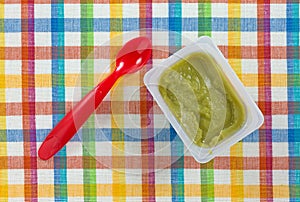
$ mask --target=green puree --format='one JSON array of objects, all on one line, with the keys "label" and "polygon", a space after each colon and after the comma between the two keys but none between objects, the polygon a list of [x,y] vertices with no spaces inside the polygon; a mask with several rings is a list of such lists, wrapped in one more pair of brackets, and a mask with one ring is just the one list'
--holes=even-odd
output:
[{"label": "green puree", "polygon": [[[232,86],[226,77],[219,69],[218,65],[210,55],[203,53],[194,53],[179,61],[163,72],[159,80],[159,90],[164,100],[173,114],[184,130],[196,145],[208,147],[213,146],[234,133],[242,127],[245,121],[245,109]],[[212,111],[212,106],[214,106],[214,114]],[[215,97],[212,96],[214,92]]]}]

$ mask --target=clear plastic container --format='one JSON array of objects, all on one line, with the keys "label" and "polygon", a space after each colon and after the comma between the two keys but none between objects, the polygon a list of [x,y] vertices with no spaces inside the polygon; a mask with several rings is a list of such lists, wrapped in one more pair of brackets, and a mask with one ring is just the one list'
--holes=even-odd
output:
[{"label": "clear plastic container", "polygon": [[[264,120],[262,113],[245,89],[245,88],[220,51],[210,38],[205,36],[206,37],[200,37],[198,41],[181,49],[165,60],[161,64],[154,66],[151,70],[147,72],[144,78],[144,83],[175,130],[197,162],[204,163],[209,161],[248,135],[261,126]],[[226,97],[222,97],[225,93],[218,94],[219,91],[224,91],[223,81],[218,72],[223,75],[230,84],[243,106],[245,111],[245,120],[242,127],[229,136],[219,141],[217,136],[217,141],[213,141],[208,145],[202,146],[194,143],[192,135],[186,133],[187,128],[182,125],[183,122],[179,122],[169,108],[162,96],[159,89],[161,75],[174,64],[195,53],[204,53],[210,56],[214,60],[217,65],[217,71],[212,68],[208,67],[204,70],[199,72],[200,75],[205,74],[210,74],[209,77],[213,77],[213,82],[217,82],[217,86],[220,86],[218,90],[213,89],[209,90],[209,93],[211,101],[211,120],[215,120],[215,122],[210,121],[216,125],[212,127],[210,124],[209,128],[214,128],[213,130],[208,129],[208,130],[205,140],[210,140],[214,138],[212,135],[216,130],[220,130],[224,126],[226,114]],[[188,99],[193,104],[198,104],[193,99],[193,94],[189,95],[183,99]],[[186,111],[182,110],[181,113],[182,116],[189,116]],[[211,81],[205,81],[206,86],[209,86]],[[197,67],[197,62],[194,61],[192,65]],[[195,131],[193,128],[191,131]]]}]

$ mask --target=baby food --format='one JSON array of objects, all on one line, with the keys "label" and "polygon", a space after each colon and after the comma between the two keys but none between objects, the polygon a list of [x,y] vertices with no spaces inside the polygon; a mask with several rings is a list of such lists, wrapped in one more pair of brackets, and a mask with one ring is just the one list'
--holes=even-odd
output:
[{"label": "baby food", "polygon": [[[159,80],[159,90],[162,97],[172,113],[184,130],[196,145],[207,147],[214,146],[236,132],[244,125],[245,119],[245,108],[232,85],[221,71],[213,58],[208,54],[200,52],[194,53],[180,60],[163,72]],[[215,70],[213,74],[211,70]]]}]

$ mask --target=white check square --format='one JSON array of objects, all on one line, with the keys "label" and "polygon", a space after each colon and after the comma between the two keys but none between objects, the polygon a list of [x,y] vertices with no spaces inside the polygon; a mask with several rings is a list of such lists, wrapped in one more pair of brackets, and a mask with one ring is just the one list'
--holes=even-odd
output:
[{"label": "white check square", "polygon": [[227,149],[225,150],[220,154],[217,156],[224,157],[229,157],[230,155],[230,149]]},{"label": "white check square", "polygon": [[111,128],[111,124],[112,120],[111,119],[111,115],[109,114],[96,114],[95,117],[95,123],[97,128]]},{"label": "white check square", "polygon": [[159,171],[155,173],[155,183],[158,184],[170,184],[171,182],[171,174],[170,169],[163,169],[159,170]]},{"label": "white check square", "polygon": [[[81,94],[81,88],[79,87],[65,87],[65,101],[76,102],[81,100],[80,96],[76,96],[74,95],[75,93],[74,91],[76,90],[76,94],[79,93],[77,94]],[[79,99],[75,99],[75,97],[77,98]]]},{"label": "white check square", "polygon": [[112,169],[96,169],[96,180],[97,184],[112,184],[112,171],[113,173]]},{"label": "white check square", "polygon": [[201,170],[199,169],[185,169],[184,172],[185,180],[184,178],[184,183],[187,184],[199,184],[197,183],[201,182]]},{"label": "white check square", "polygon": [[243,145],[243,156],[246,157],[258,157],[259,155],[259,144],[254,142],[244,142]]},{"label": "white check square", "polygon": [[12,185],[16,184],[21,185],[19,184],[24,184],[24,170],[22,169],[8,169],[8,184],[14,184]]},{"label": "white check square", "polygon": [[273,115],[272,118],[272,123],[273,129],[287,129],[288,127],[288,116],[286,115]]},{"label": "white check square", "polygon": [[94,8],[93,12],[94,18],[110,18],[110,4],[94,4]]},{"label": "white check square", "polygon": [[217,45],[221,45],[226,46],[228,45],[228,36],[227,32],[212,32],[212,37],[214,41]]},{"label": "white check square", "polygon": [[289,170],[273,170],[272,181],[273,185],[289,185]]},{"label": "white check square", "polygon": [[241,45],[246,46],[257,46],[257,33],[255,32],[241,32]]},{"label": "white check square", "polygon": [[83,184],[83,169],[68,169],[67,174],[67,178],[68,184]]},{"label": "white check square", "polygon": [[77,32],[65,32],[65,46],[80,46],[81,44],[81,34]]},{"label": "white check square", "polygon": [[110,33],[108,32],[94,32],[94,45],[96,46],[105,45],[109,45],[108,40],[109,42],[110,37]]},{"label": "white check square", "polygon": [[271,68],[272,68],[271,70],[272,74],[278,73],[279,74],[286,74],[287,72],[287,60],[285,59],[272,59],[271,62]]},{"label": "white check square", "polygon": [[155,144],[155,155],[158,156],[163,156],[170,157],[171,155],[171,151],[170,142],[166,141],[160,141],[162,142],[156,141]]},{"label": "white check square", "polygon": [[52,70],[52,64],[51,60],[35,60],[35,74],[51,74]]},{"label": "white check square", "polygon": [[112,145],[107,143],[106,141],[100,142],[96,141],[98,142],[95,142],[96,154],[96,156],[111,156],[112,154]]},{"label": "white check square", "polygon": [[132,4],[123,4],[123,18],[139,18],[139,4],[135,3],[130,3]]},{"label": "white check square", "polygon": [[81,61],[77,59],[66,59],[65,62],[65,74],[79,74],[81,70]]},{"label": "white check square", "polygon": [[169,42],[169,34],[168,32],[160,31],[156,31],[158,32],[153,32],[152,35],[152,45],[155,46],[168,46]]},{"label": "white check square", "polygon": [[7,144],[7,153],[11,156],[22,156],[24,155],[23,142],[10,142],[8,143]]},{"label": "white check square", "polygon": [[272,97],[272,101],[285,101],[289,100],[287,98],[287,88],[285,87],[272,87],[272,92],[271,90]]},{"label": "white check square", "polygon": [[5,46],[8,47],[20,47],[22,46],[21,37],[21,33],[5,33]]},{"label": "white check square", "polygon": [[165,59],[153,59],[153,66],[156,66],[161,64]]},{"label": "white check square", "polygon": [[155,114],[153,115],[154,121],[154,128],[158,129],[163,128],[169,128],[170,125],[168,121],[164,115],[162,114]]},{"label": "white check square", "polygon": [[153,3],[152,6],[152,14],[153,18],[164,18],[168,17],[169,13],[168,14],[169,10],[168,5],[167,3]]},{"label": "white check square", "polygon": [[127,128],[134,128],[139,129],[141,125],[141,118],[140,114],[124,114],[124,127]]},{"label": "white check square", "polygon": [[272,156],[275,157],[288,157],[289,155],[288,143],[286,142],[273,142],[272,145]]},{"label": "white check square", "polygon": [[[8,197],[8,202],[24,202],[24,198],[18,198],[10,197],[9,199]],[[46,198],[47,199],[43,198],[43,199],[47,200],[43,202],[47,202],[51,201],[52,197],[50,200]],[[39,199],[39,202],[42,201],[42,202],[44,201]]]},{"label": "white check square", "polygon": [[5,91],[5,99],[7,103],[11,103],[16,102],[21,103],[22,101],[22,89],[20,88],[6,88]]},{"label": "white check square", "polygon": [[[227,197],[217,198],[218,197],[214,198],[214,201],[217,202],[227,202],[232,200],[232,198],[225,198]],[[256,200],[255,202],[257,202]],[[196,202],[197,202],[197,201],[196,200]]]},{"label": "white check square", "polygon": [[143,201],[143,197],[137,197],[127,196],[126,199],[131,202],[142,202]]},{"label": "white check square", "polygon": [[198,34],[197,32],[187,31],[183,31],[182,34],[182,45],[185,46],[190,44],[194,42],[198,39]]},{"label": "white check square", "polygon": [[286,4],[270,4],[270,18],[284,18],[288,17],[286,15]]},{"label": "white check square", "polygon": [[[199,202],[199,197],[194,197],[186,196],[185,199],[186,201],[191,202]],[[226,202],[230,201],[230,199],[228,199],[224,198],[223,202],[225,202],[226,199]],[[214,202],[218,202],[218,199],[217,201],[218,198],[214,198]],[[197,183],[199,182],[194,182]]]},{"label": "white check square", "polygon": [[[172,197],[168,197],[164,196],[165,197],[157,197],[155,198],[156,202],[172,202],[173,201]],[[199,202],[199,199],[198,200]]]},{"label": "white check square", "polygon": [[257,74],[258,72],[258,63],[257,59],[242,59],[242,70],[243,74]]},{"label": "white check square", "polygon": [[217,17],[221,18],[228,17],[228,4],[226,3],[213,3],[212,5],[211,3],[211,8],[212,16],[217,18]]},{"label": "white check square", "polygon": [[245,170],[243,171],[244,177],[244,184],[247,185],[259,185],[260,183],[260,174],[258,170]]},{"label": "white check square", "polygon": [[53,128],[52,119],[52,115],[36,115],[36,128],[39,129],[51,129]]},{"label": "white check square", "polygon": [[286,202],[290,200],[289,198],[275,198],[274,197],[273,202]]},{"label": "white check square", "polygon": [[[85,200],[85,198],[83,197],[77,197],[79,196],[75,197],[69,197],[68,195],[68,201],[77,202],[81,202]],[[54,199],[52,199],[52,198],[47,200],[44,202],[48,202]]]},{"label": "white check square", "polygon": [[82,143],[80,142],[76,142],[70,141],[72,142],[68,142],[68,144],[66,146],[66,151],[68,156],[82,156]]},{"label": "white check square", "polygon": [[51,102],[52,100],[52,88],[35,88],[35,98],[36,102]]},{"label": "white check square", "polygon": [[182,5],[182,18],[198,18],[198,3],[185,3],[183,4]]},{"label": "white check square", "polygon": [[139,101],[140,99],[140,87],[136,86],[126,86],[124,87],[124,91],[123,98],[124,96],[124,101]]},{"label": "white check square", "polygon": [[35,45],[38,46],[51,46],[51,33],[43,32],[35,32]]},{"label": "white check square", "polygon": [[131,175],[126,175],[126,184],[142,184],[142,169],[130,169],[130,171],[129,172],[133,174]]},{"label": "white check square", "polygon": [[9,74],[20,75],[22,74],[22,64],[21,60],[5,60],[5,74]]},{"label": "white check square", "polygon": [[4,4],[4,18],[7,19],[20,19],[21,17],[21,5],[20,3],[18,4]]},{"label": "white check square", "polygon": [[[112,62],[110,59],[105,59],[101,58],[99,59],[95,59],[94,62],[94,73],[97,74],[103,74],[99,76],[98,81],[101,81],[108,76],[108,75],[111,71],[110,64],[111,66]],[[105,73],[107,74],[104,74]]]},{"label": "white check square", "polygon": [[214,184],[230,184],[231,180],[230,177],[231,175],[230,170],[214,170]]},{"label": "white check square", "polygon": [[51,18],[51,4],[35,4],[34,7],[34,12],[35,18]]},{"label": "white check square", "polygon": [[[109,202],[113,201],[113,197],[103,196],[97,196],[97,201],[99,201],[103,202],[101,201],[105,202]],[[84,201],[84,199],[83,199],[78,202]]]},{"label": "white check square", "polygon": [[124,147],[126,155],[135,156],[139,157],[142,153],[141,148],[141,144],[140,142],[136,142],[132,141],[133,142],[126,141],[124,145]]},{"label": "white check square", "polygon": [[23,129],[23,120],[22,116],[6,116],[6,129],[9,130]]},{"label": "white check square", "polygon": [[[244,202],[257,202],[261,200],[262,199],[256,198],[246,198],[245,197]],[[230,200],[229,199],[229,201],[230,201]]]},{"label": "white check square", "polygon": [[[46,184],[53,184],[54,182],[54,169],[37,169],[38,179],[38,183],[39,185]],[[69,173],[69,170],[68,171]]]},{"label": "white check square", "polygon": [[67,18],[79,18],[81,17],[81,13],[80,4],[64,4],[64,17]]},{"label": "white check square", "polygon": [[248,4],[241,4],[241,18],[257,18],[257,5],[255,4],[250,4],[246,3]]},{"label": "white check square", "polygon": [[287,44],[286,37],[287,39],[286,34],[286,32],[273,32],[269,33],[271,34],[271,42],[272,46],[286,46]]}]

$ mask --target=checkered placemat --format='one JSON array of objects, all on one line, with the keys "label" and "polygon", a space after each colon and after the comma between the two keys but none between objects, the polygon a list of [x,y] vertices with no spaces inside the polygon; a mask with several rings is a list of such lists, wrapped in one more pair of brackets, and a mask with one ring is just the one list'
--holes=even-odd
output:
[{"label": "checkered placemat", "polygon": [[[254,201],[300,201],[300,81],[299,48],[299,2],[294,0],[248,1],[219,0],[197,1],[105,1],[97,0],[35,1],[3,0],[0,6],[0,201]],[[158,64],[171,53],[202,35],[210,35],[217,44],[265,116],[264,126],[207,164],[198,164],[189,154],[143,84],[143,75],[154,64]],[[115,50],[122,44],[111,43],[115,37],[129,35],[134,30],[140,30],[153,40],[155,49],[152,59],[143,70],[118,82],[114,89],[80,131],[56,156],[48,161],[42,161],[36,156],[39,146],[49,132],[80,97],[109,72]],[[102,43],[109,43],[106,50]],[[159,35],[154,30],[162,30]]]}]

